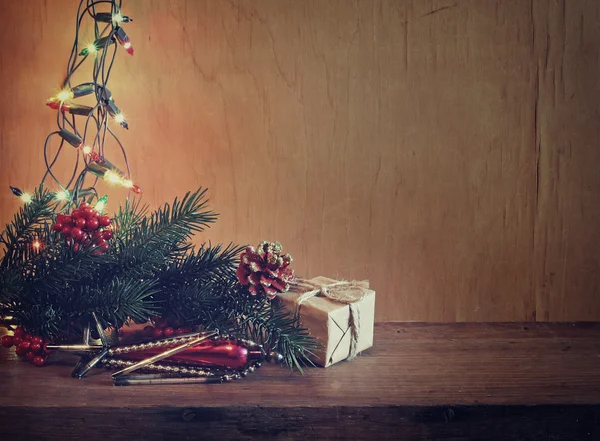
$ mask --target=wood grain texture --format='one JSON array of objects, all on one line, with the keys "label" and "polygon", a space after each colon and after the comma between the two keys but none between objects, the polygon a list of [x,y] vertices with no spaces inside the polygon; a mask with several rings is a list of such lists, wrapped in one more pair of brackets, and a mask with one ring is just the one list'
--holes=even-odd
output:
[{"label": "wood grain texture", "polygon": [[[326,369],[318,368],[309,369],[307,376],[291,373],[288,369],[266,366],[243,380],[233,383],[202,385],[147,386],[113,387],[109,372],[98,368],[83,380],[74,380],[70,375],[75,358],[65,359],[42,369],[17,361],[13,350],[1,349],[0,406],[71,407],[84,407],[92,403],[96,408],[127,407],[187,406],[224,407],[232,406],[299,407],[388,406],[485,405],[600,404],[600,372],[598,368],[600,332],[600,324],[559,324],[551,323],[529,324],[461,324],[383,323],[375,326],[375,346],[351,362],[343,362]],[[33,387],[43,383],[43,388]]]},{"label": "wood grain texture", "polygon": [[375,327],[375,346],[351,362],[343,362],[326,369],[312,368],[305,377],[274,366],[267,366],[243,380],[233,383],[205,385],[114,387],[107,371],[98,368],[82,381],[70,377],[72,363],[66,359],[41,369],[17,360],[13,350],[0,349],[0,433],[10,440],[29,439],[90,439],[210,439],[231,440],[264,439],[275,440],[312,439],[507,440],[596,440],[600,434],[600,372],[598,368],[600,324],[537,323],[485,324],[462,323],[458,324],[386,323]]},{"label": "wood grain texture", "polygon": [[[594,0],[473,1],[347,0],[124,0],[125,11],[136,19],[126,27],[136,49],[133,58],[119,52],[110,86],[132,129],[119,132],[128,150],[136,181],[145,189],[145,201],[155,206],[200,185],[209,187],[213,207],[221,214],[219,222],[197,241],[255,243],[263,239],[280,240],[295,258],[296,273],[308,277],[323,275],[339,278],[369,279],[378,294],[376,320],[461,321],[600,320],[600,263],[598,223],[600,219],[598,129],[600,58],[598,54],[600,7]],[[42,104],[61,81],[72,39],[77,0],[30,0],[26,2],[1,2],[5,26],[1,34],[0,75],[5,86],[0,89],[0,189],[10,184],[29,189],[38,183],[43,171],[41,151],[45,136],[54,129],[53,114]],[[6,222],[19,203],[7,190],[0,193],[0,221]],[[121,191],[108,189],[113,209],[126,195]],[[60,165],[66,175],[69,161]]]}]

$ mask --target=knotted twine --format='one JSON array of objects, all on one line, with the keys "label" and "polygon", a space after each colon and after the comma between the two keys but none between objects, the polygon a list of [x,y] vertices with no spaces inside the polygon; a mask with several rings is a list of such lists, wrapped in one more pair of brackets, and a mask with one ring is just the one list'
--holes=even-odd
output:
[{"label": "knotted twine", "polygon": [[351,360],[356,357],[357,351],[357,344],[360,333],[360,312],[357,304],[365,295],[369,286],[368,281],[338,281],[331,283],[322,284],[303,279],[296,279],[292,284],[292,290],[297,292],[302,291],[306,291],[295,300],[296,308],[296,314],[298,314],[302,303],[311,298],[317,296],[321,296],[338,303],[349,305],[349,325],[351,333],[350,346],[350,351],[347,360]]}]

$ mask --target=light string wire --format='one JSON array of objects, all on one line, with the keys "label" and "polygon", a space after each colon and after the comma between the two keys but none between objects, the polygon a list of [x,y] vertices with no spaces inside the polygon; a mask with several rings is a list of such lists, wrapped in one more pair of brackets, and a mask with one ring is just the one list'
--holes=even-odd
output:
[{"label": "light string wire", "polygon": [[[95,161],[104,162],[106,150],[107,132],[111,136],[118,146],[126,167],[125,178],[131,180],[131,172],[125,149],[118,137],[109,126],[109,112],[106,106],[115,103],[107,86],[119,46],[115,38],[121,24],[112,20],[101,28],[96,17],[99,8],[107,9],[112,18],[121,12],[122,0],[81,0],[77,13],[74,41],[67,65],[66,75],[62,90],[72,91],[72,88],[91,87],[97,103],[92,107],[83,124],[77,122],[83,116],[72,114],[68,117],[69,109],[64,106],[66,101],[71,101],[72,99],[58,101],[57,120],[58,130],[51,132],[45,140],[43,152],[46,169],[39,186],[44,187],[47,179],[51,178],[61,191],[66,192],[68,197],[60,211],[64,211],[81,197],[89,197],[90,202],[99,196],[96,188],[99,178],[96,174],[89,188],[83,188],[89,171],[88,166]],[[52,170],[64,150],[65,140],[60,134],[66,130],[83,141],[76,149],[76,156],[73,171],[67,183],[63,184]],[[88,16],[93,20],[94,42],[103,41],[104,45],[90,52],[89,47],[80,45],[81,25]],[[72,77],[89,57],[94,57],[92,71],[92,80],[72,87]],[[61,139],[55,154],[50,155],[50,143],[58,135]],[[82,148],[87,146],[90,150],[82,153]],[[79,170],[82,161],[83,169]]]}]

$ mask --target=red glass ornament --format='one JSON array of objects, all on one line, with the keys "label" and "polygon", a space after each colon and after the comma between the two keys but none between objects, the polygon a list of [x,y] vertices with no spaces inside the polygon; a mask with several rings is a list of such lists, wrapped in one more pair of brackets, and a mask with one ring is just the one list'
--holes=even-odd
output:
[{"label": "red glass ornament", "polygon": [[6,347],[4,348],[9,348],[13,346],[14,344],[13,340],[13,336],[6,335],[4,336],[3,336],[1,340],[2,346]]},{"label": "red glass ornament", "polygon": [[109,216],[99,216],[98,218],[100,226],[105,227],[109,226],[111,222],[111,220]]},{"label": "red glass ornament", "polygon": [[147,326],[145,326],[143,330],[144,334],[148,336],[152,336],[154,331],[154,327],[149,325]]},{"label": "red glass ornament", "polygon": [[[253,360],[262,358],[261,352],[257,350],[249,350],[242,346],[230,341],[218,341],[216,342],[204,342],[192,347],[186,349],[176,354],[161,361],[161,363],[176,364],[210,367],[219,367],[229,369],[239,369],[245,367],[247,363]],[[142,360],[165,351],[167,347],[159,347],[136,352],[132,352],[119,355],[119,358],[136,361]]]}]

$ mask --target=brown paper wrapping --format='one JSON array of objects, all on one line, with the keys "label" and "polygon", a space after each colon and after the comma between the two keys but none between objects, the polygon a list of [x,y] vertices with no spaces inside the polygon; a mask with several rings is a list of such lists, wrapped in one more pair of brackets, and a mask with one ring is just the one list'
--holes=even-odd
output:
[{"label": "brown paper wrapping", "polygon": [[[308,328],[310,333],[321,345],[312,361],[319,366],[328,367],[340,361],[347,359],[350,353],[351,334],[349,321],[350,317],[350,309],[349,305],[336,302],[318,295],[303,302],[300,308],[300,319],[302,327]],[[357,353],[373,346],[373,335],[375,304],[375,291],[366,288],[363,298],[355,302],[359,311],[359,333],[357,341]],[[278,296],[288,310],[296,311],[296,299],[304,293],[291,290]],[[338,281],[324,277],[316,277],[308,281],[322,285],[335,283]]]}]

